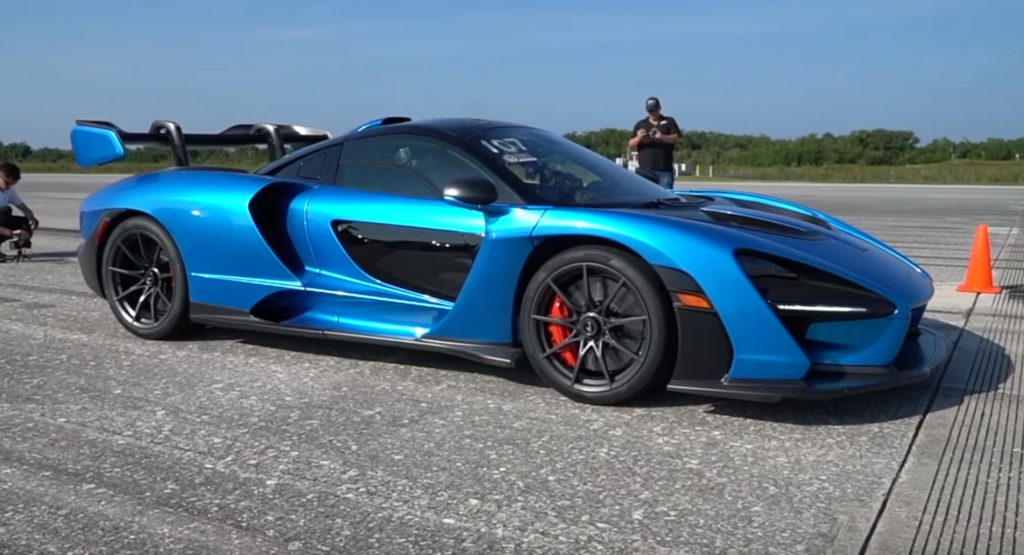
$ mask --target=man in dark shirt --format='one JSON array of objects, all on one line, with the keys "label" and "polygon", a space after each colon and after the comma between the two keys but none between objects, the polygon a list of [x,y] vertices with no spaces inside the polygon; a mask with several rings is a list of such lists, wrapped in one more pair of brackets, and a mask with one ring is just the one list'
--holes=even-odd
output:
[{"label": "man in dark shirt", "polygon": [[629,147],[637,149],[639,168],[652,171],[657,175],[659,185],[671,189],[674,185],[674,170],[673,151],[681,136],[681,131],[675,119],[661,114],[661,105],[659,99],[655,97],[651,97],[646,100],[646,110],[649,116],[635,123],[633,131],[634,135],[629,141]]}]

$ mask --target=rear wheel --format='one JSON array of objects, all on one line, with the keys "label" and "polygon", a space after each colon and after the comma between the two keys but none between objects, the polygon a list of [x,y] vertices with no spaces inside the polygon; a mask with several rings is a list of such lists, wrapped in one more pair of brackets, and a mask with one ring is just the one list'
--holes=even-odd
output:
[{"label": "rear wheel", "polygon": [[519,329],[525,352],[533,367],[548,384],[574,400],[596,404],[611,404],[624,402],[642,395],[653,387],[663,385],[668,372],[666,352],[674,345],[667,298],[658,279],[648,265],[634,255],[606,247],[576,247],[557,255],[542,266],[532,278],[524,293],[519,320]]},{"label": "rear wheel", "polygon": [[180,335],[189,327],[187,283],[180,255],[170,235],[151,218],[136,215],[116,227],[107,242],[101,259],[104,294],[115,316],[121,325],[134,334],[147,339],[167,339]]}]

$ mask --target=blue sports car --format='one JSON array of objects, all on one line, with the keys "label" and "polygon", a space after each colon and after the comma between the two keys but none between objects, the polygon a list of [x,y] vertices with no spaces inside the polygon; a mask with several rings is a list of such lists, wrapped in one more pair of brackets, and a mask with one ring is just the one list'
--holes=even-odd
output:
[{"label": "blue sports car", "polygon": [[[788,398],[830,398],[901,385],[927,378],[945,355],[945,342],[920,323],[934,290],[930,276],[918,265],[877,239],[827,214],[779,199],[735,191],[667,190],[558,135],[526,126],[475,119],[412,120],[392,117],[370,122],[337,138],[317,129],[273,124],[238,125],[214,134],[185,134],[175,122],[156,121],[148,132],[127,132],[108,122],[78,121],[70,136],[78,164],[92,166],[124,158],[126,145],[165,145],[174,152],[175,168],[128,177],[91,195],[81,203],[80,225],[84,238],[78,257],[85,283],[107,301],[116,319],[131,333],[151,340],[178,336],[201,324],[441,351],[496,365],[513,366],[523,359],[551,386],[574,400],[598,404],[622,403],[657,389],[766,401]],[[270,163],[253,172],[190,166],[188,148],[266,144]]]}]

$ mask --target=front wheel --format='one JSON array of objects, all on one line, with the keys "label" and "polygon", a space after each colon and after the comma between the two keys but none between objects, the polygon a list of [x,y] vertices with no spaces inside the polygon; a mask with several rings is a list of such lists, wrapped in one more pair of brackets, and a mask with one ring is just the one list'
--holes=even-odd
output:
[{"label": "front wheel", "polygon": [[611,248],[594,246],[571,249],[557,255],[543,265],[531,279],[525,290],[519,316],[519,331],[528,360],[544,381],[572,399],[593,404],[614,404],[631,400],[664,383],[668,375],[667,358],[673,335],[667,296],[651,268],[634,255]]},{"label": "front wheel", "polygon": [[187,281],[181,257],[170,235],[158,224],[148,217],[136,216],[125,221],[116,227],[107,242],[101,259],[104,294],[118,322],[134,335],[149,339],[168,339],[182,334],[189,326]]}]

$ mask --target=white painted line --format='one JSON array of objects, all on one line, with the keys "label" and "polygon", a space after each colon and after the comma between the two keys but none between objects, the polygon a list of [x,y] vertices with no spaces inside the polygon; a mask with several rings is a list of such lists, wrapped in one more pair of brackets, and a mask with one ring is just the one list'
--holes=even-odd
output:
[{"label": "white painted line", "polygon": [[87,194],[79,193],[63,193],[41,192],[22,192],[21,197],[28,199],[45,199],[68,200],[81,200],[87,197]]}]

